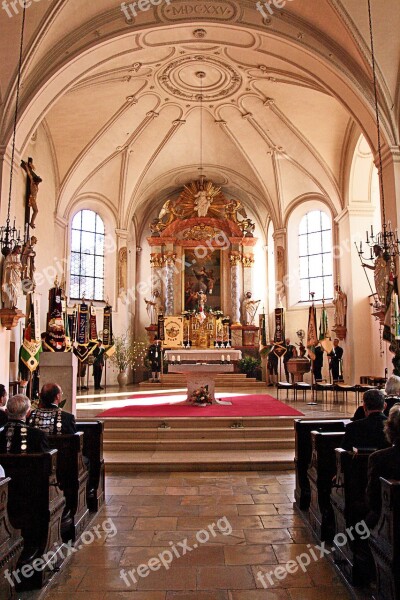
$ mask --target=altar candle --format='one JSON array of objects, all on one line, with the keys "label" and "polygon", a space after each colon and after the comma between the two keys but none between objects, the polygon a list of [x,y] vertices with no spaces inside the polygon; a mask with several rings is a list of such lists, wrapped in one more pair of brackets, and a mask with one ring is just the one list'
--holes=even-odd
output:
[{"label": "altar candle", "polygon": [[175,355],[172,355],[172,362],[175,362]]},{"label": "altar candle", "polygon": [[178,364],[181,360],[181,356],[179,355],[178,354],[177,358]]},{"label": "altar candle", "polygon": [[230,362],[230,356],[228,353],[227,357],[227,361]]},{"label": "altar candle", "polygon": [[225,355],[223,353],[221,356],[221,360],[223,363],[225,359]]}]

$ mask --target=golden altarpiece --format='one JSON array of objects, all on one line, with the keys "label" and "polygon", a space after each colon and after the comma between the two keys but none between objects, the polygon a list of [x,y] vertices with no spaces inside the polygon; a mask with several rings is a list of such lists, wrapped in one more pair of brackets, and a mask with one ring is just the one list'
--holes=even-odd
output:
[{"label": "golden altarpiece", "polygon": [[[159,216],[150,223],[151,236],[147,238],[151,251],[151,276],[153,296],[160,297],[164,317],[182,317],[182,346],[214,347],[258,345],[258,327],[243,320],[242,305],[247,292],[252,292],[254,260],[254,247],[258,240],[254,236],[255,225],[248,217],[242,203],[238,200],[227,198],[221,190],[209,180],[191,181],[176,198],[168,199],[161,208]],[[154,323],[146,329],[152,335],[156,328]]]}]

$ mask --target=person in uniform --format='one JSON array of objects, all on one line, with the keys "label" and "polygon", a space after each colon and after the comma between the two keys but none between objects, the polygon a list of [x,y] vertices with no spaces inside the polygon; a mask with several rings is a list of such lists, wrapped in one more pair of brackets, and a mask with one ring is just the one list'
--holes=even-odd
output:
[{"label": "person in uniform", "polygon": [[[288,361],[292,358],[295,357],[297,352],[295,346],[290,343],[290,339],[286,337],[285,344],[286,352],[283,356],[283,362],[286,379],[287,382],[290,383],[290,375],[287,366]],[[293,375],[292,378],[293,380]]]},{"label": "person in uniform", "polygon": [[268,386],[272,386],[277,383],[278,379],[278,368],[279,358],[275,353],[273,347],[268,355],[267,364],[268,377],[269,381]]},{"label": "person in uniform", "polygon": [[95,390],[102,390],[104,389],[101,385],[102,374],[104,366],[104,356],[105,350],[102,346],[102,340],[98,340],[98,344],[92,354],[94,358],[93,367],[94,384]]},{"label": "person in uniform", "polygon": [[7,406],[8,421],[0,432],[0,453],[10,453],[17,454],[46,452],[50,449],[47,438],[45,433],[28,426],[26,420],[26,416],[32,406],[28,397],[21,394],[17,394],[8,399]]},{"label": "person in uniform", "polygon": [[162,360],[162,356],[161,341],[154,337],[153,343],[149,347],[147,357],[150,363],[152,375],[151,382],[161,383],[160,377]]},{"label": "person in uniform", "polygon": [[323,347],[319,344],[315,347],[314,354],[315,352],[315,358],[312,363],[313,367],[313,373],[315,381],[321,381],[322,379],[323,356],[324,351]]},{"label": "person in uniform", "polygon": [[335,338],[333,342],[333,349],[328,355],[330,358],[330,363],[329,368],[332,374],[332,378],[333,382],[343,380],[341,364],[343,353],[343,349],[339,345],[339,339]]},{"label": "person in uniform", "polygon": [[32,411],[28,420],[28,424],[33,427],[40,429],[50,434],[72,434],[76,433],[75,416],[59,408],[63,392],[59,385],[52,383],[48,383],[43,386],[40,393],[40,404],[38,409]]}]

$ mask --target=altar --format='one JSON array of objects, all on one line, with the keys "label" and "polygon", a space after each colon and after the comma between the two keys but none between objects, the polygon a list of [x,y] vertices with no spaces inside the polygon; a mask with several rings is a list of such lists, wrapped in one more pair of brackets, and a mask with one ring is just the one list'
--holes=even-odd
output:
[{"label": "altar", "polygon": [[183,374],[186,376],[187,391],[187,401],[189,402],[196,391],[202,388],[207,389],[213,404],[218,402],[215,397],[215,380],[218,374],[234,372],[234,365],[232,361],[240,360],[242,354],[240,350],[227,348],[223,349],[210,349],[206,350],[196,349],[184,349],[176,351],[165,351],[165,357],[168,362],[168,372]]}]

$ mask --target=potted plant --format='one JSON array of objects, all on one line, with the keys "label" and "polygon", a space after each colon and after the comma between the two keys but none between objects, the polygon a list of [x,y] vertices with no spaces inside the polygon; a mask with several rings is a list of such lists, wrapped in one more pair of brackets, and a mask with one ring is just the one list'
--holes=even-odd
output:
[{"label": "potted plant", "polygon": [[247,355],[245,355],[242,359],[238,361],[238,365],[242,373],[245,373],[248,378],[255,377],[257,368],[260,367],[261,363],[260,359]]},{"label": "potted plant", "polygon": [[117,380],[120,387],[126,386],[128,379],[128,369],[131,368],[135,373],[137,369],[143,366],[147,351],[147,343],[141,340],[136,340],[130,330],[120,335],[114,336],[114,350],[110,358],[111,361],[118,370]]}]

